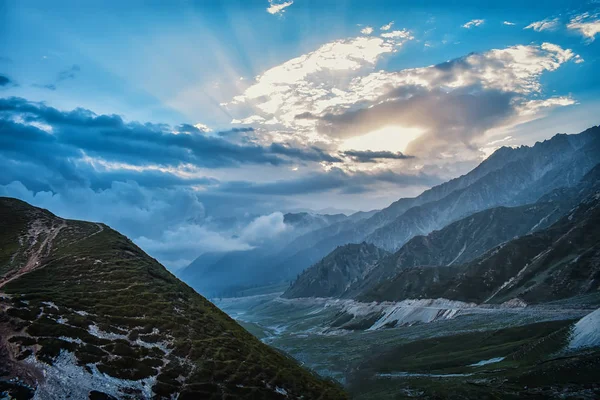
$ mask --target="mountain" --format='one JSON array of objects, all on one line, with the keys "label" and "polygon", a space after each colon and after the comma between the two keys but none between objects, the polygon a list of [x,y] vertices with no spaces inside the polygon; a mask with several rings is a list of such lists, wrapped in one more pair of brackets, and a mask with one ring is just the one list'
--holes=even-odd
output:
[{"label": "mountain", "polygon": [[412,298],[442,298],[479,303],[502,303],[516,298],[529,303],[541,303],[596,291],[600,289],[600,191],[589,197],[567,215],[548,228],[510,241],[492,249],[473,261],[462,265],[440,266],[423,266],[403,268],[393,279],[384,282],[357,298],[362,301],[394,301]]},{"label": "mountain", "polygon": [[73,399],[209,399],[238,398],[267,399],[338,399],[347,398],[339,387],[302,368],[290,357],[266,346],[191,288],[180,281],[126,238],[105,225],[64,219],[15,199],[0,197],[0,391],[10,398]]},{"label": "mountain", "polygon": [[282,296],[286,298],[309,297],[337,297],[346,291],[350,285],[362,279],[380,259],[389,253],[373,245],[364,243],[358,244],[350,244],[339,247],[319,262],[303,272]]},{"label": "mountain", "polygon": [[298,229],[308,230],[309,231],[331,225],[332,223],[336,223],[347,219],[349,217],[344,214],[317,214],[306,212],[301,212],[299,213],[288,213],[284,214],[284,223]]},{"label": "mountain", "polygon": [[497,207],[479,212],[450,224],[439,231],[434,231],[426,236],[417,236],[409,241],[394,254],[384,258],[361,280],[352,285],[342,296],[348,298],[359,297],[381,283],[396,276],[402,269],[420,266],[446,266],[466,263],[480,256],[489,249],[520,236],[549,227],[572,208],[600,188],[600,163],[583,177],[577,186],[556,189],[540,198],[537,203],[516,207]]}]

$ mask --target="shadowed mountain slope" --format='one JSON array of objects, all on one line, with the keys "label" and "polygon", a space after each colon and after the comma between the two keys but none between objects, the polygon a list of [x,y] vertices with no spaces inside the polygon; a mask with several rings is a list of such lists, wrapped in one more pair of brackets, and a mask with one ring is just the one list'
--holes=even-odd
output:
[{"label": "shadowed mountain slope", "polygon": [[363,243],[359,244],[350,244],[339,247],[318,263],[303,272],[282,296],[287,298],[308,297],[337,297],[344,293],[350,285],[363,279],[364,277],[382,257],[389,255],[389,253],[371,244]]},{"label": "shadowed mountain slope", "polygon": [[517,298],[529,303],[541,303],[596,291],[600,289],[600,192],[589,197],[567,215],[548,228],[510,241],[490,250],[479,258],[463,265],[439,266],[430,267],[424,266],[403,268],[395,277],[382,283],[357,298],[363,301],[393,301],[411,298],[444,298],[479,303],[500,303]]}]

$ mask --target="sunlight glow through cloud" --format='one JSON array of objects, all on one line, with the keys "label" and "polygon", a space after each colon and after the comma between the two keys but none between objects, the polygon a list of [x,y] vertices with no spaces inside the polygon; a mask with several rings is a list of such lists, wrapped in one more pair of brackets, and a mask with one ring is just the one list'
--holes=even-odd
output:
[{"label": "sunlight glow through cloud", "polygon": [[396,151],[405,152],[409,143],[423,134],[424,130],[417,128],[407,128],[393,125],[383,127],[374,131],[369,132],[363,135],[350,138],[343,141],[340,146],[340,150],[362,150],[385,151]]}]

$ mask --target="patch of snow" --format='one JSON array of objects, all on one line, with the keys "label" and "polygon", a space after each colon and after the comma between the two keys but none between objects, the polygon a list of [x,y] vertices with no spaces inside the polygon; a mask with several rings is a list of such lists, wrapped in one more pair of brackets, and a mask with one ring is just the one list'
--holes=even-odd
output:
[{"label": "patch of snow", "polygon": [[109,332],[102,331],[97,325],[93,324],[88,327],[88,332],[93,335],[99,338],[112,340],[119,339],[128,340],[127,335],[121,334],[117,334]]},{"label": "patch of snow", "polygon": [[53,308],[58,310],[58,306],[54,303],[50,301],[45,301],[40,303],[48,307]]},{"label": "patch of snow", "polygon": [[281,388],[277,386],[276,385],[275,392],[283,395],[287,397],[288,393],[284,388]]},{"label": "patch of snow", "polygon": [[531,264],[535,263],[538,259],[544,256],[552,250],[552,248],[543,251],[537,255],[532,259],[530,263],[525,264],[525,266],[514,276],[510,278],[505,282],[489,297],[484,301],[484,304],[488,302],[504,289],[512,287],[514,283],[518,281]]},{"label": "patch of snow", "polygon": [[407,300],[395,303],[391,305],[384,310],[384,315],[375,322],[368,330],[377,330],[389,324],[402,325],[411,325],[417,323],[427,323],[439,320],[443,320],[455,318],[464,309],[475,307],[477,304],[443,299],[420,299],[418,300]]},{"label": "patch of snow", "polygon": [[375,375],[376,377],[389,378],[393,378],[416,377],[425,377],[444,378],[461,377],[474,375],[471,373],[467,373],[459,374],[461,373],[451,374],[432,374],[420,373],[398,372],[392,373],[379,373]]},{"label": "patch of snow", "polygon": [[41,370],[44,376],[44,380],[39,382],[33,400],[64,399],[68,398],[75,399],[87,399],[90,391],[94,390],[106,393],[120,399],[123,395],[120,389],[127,388],[141,391],[140,399],[151,399],[153,394],[151,389],[157,379],[152,377],[137,381],[133,381],[115,378],[99,372],[95,365],[89,365],[92,374],[83,367],[77,365],[77,360],[73,353],[66,351],[61,351],[51,366],[36,359],[33,355],[23,361],[32,365],[37,369]]},{"label": "patch of snow", "polygon": [[574,325],[571,338],[567,348],[571,349],[576,349],[600,346],[600,308],[582,318]]},{"label": "patch of snow", "polygon": [[77,338],[72,338],[64,336],[61,336],[57,338],[59,339],[68,342],[80,344],[85,344],[81,339]]},{"label": "patch of snow", "polygon": [[466,249],[467,245],[466,241],[459,253],[448,265],[451,265],[458,260],[461,255],[463,254]]},{"label": "patch of snow", "polygon": [[533,232],[543,223],[548,220],[549,217],[555,213],[558,209],[559,208],[555,208],[549,214],[545,216],[535,225],[530,229],[528,233],[532,233]]},{"label": "patch of snow", "polygon": [[490,359],[479,361],[479,362],[472,364],[468,365],[471,367],[477,367],[486,365],[500,362],[504,360],[506,358],[504,357],[498,357]]},{"label": "patch of snow", "polygon": [[522,308],[527,307],[527,303],[523,300],[517,297],[504,302],[500,306],[500,307],[505,308]]}]

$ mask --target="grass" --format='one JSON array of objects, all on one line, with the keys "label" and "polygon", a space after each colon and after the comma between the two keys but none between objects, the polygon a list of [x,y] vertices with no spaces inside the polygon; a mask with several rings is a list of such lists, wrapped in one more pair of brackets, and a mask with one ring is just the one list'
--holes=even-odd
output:
[{"label": "grass", "polygon": [[[416,395],[425,399],[452,399],[542,398],[558,396],[561,391],[575,395],[586,392],[600,394],[600,385],[597,380],[597,369],[600,365],[600,350],[566,355],[563,350],[568,338],[572,321],[562,321],[552,321],[504,329],[461,334],[414,341],[389,348],[383,348],[369,359],[359,365],[351,379],[350,390],[357,399],[409,398]],[[504,357],[502,361],[476,367],[470,365],[488,359]],[[409,373],[405,376],[393,377],[384,374]],[[436,376],[417,376],[413,374],[425,374]]]}]

